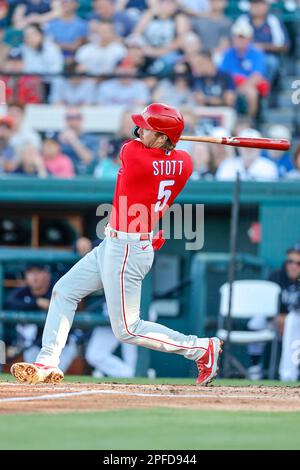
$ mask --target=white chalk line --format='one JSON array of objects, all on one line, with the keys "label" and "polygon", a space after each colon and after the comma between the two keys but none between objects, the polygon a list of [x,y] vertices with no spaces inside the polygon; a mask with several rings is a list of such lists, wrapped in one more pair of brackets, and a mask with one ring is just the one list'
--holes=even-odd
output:
[{"label": "white chalk line", "polygon": [[[46,395],[34,396],[20,397],[0,398],[0,403],[32,401],[41,401],[57,399],[63,399],[76,396],[101,395],[117,395],[135,397],[163,398],[188,399],[192,398],[195,399],[238,399],[251,399],[256,400],[261,399],[282,400],[286,400],[286,397],[280,397],[276,396],[272,397],[247,395],[223,395],[201,394],[182,394],[178,395],[172,394],[148,393],[134,392],[126,392],[111,390],[84,390],[79,392],[59,393]],[[289,397],[288,399],[300,400],[298,397]]]}]

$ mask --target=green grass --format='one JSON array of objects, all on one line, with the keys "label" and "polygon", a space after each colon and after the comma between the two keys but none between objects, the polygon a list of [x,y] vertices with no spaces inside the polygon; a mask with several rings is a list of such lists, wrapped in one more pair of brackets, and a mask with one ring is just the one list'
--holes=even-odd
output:
[{"label": "green grass", "polygon": [[123,410],[119,411],[50,415],[2,415],[0,422],[0,449],[102,449],[111,450],[115,449],[130,450],[144,449],[148,450],[169,449],[289,449],[300,449],[300,438],[299,434],[300,418],[300,413],[271,413],[199,411],[184,409],[160,409],[156,408],[149,410]]}]

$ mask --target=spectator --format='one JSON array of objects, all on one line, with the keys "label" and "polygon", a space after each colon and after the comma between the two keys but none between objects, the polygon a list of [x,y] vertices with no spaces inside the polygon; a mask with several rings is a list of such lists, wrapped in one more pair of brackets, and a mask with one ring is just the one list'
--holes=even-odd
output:
[{"label": "spectator", "polygon": [[210,0],[210,5],[209,10],[205,13],[191,18],[191,24],[192,28],[200,38],[204,49],[211,51],[213,56],[221,54],[224,50],[224,49],[229,47],[229,41],[231,25],[231,21],[225,16],[224,11],[227,5],[227,0]]},{"label": "spectator", "polygon": [[59,46],[64,56],[66,61],[72,60],[78,48],[83,45],[87,35],[87,23],[75,14],[79,3],[75,0],[61,0],[61,12],[60,16],[50,21],[46,26],[46,32]]},{"label": "spectator", "polygon": [[231,74],[238,88],[237,92],[246,99],[249,114],[254,117],[257,115],[259,104],[259,96],[267,96],[269,89],[269,84],[266,78],[266,63],[265,54],[260,50],[251,44],[253,36],[253,29],[248,22],[239,22],[234,24],[232,31],[232,36],[233,46],[226,51],[224,55],[223,61],[220,67],[222,71],[226,72]]},{"label": "spectator", "polygon": [[286,174],[286,178],[290,180],[296,180],[300,179],[300,143],[296,148],[293,155],[293,160],[295,168],[291,171]]},{"label": "spectator", "polygon": [[1,79],[5,84],[6,88],[6,100],[8,104],[10,104],[16,101],[23,105],[29,103],[41,103],[43,98],[44,90],[44,86],[40,77],[34,76],[17,76],[14,74],[21,74],[23,70],[23,62],[21,50],[20,48],[11,48],[6,58],[3,62],[1,68],[6,75],[2,76]]},{"label": "spectator", "polygon": [[249,22],[253,29],[253,41],[255,46],[266,53],[267,71],[267,77],[272,85],[274,81],[278,76],[280,69],[280,54],[288,51],[289,47],[289,37],[285,26],[279,18],[269,12],[269,5],[267,1],[263,0],[252,0],[250,6],[250,14],[242,15],[236,21]]},{"label": "spectator", "polygon": [[[49,268],[45,265],[35,263],[27,266],[25,273],[25,286],[14,290],[8,297],[5,303],[5,308],[9,310],[20,311],[47,311],[49,306],[51,294],[54,284]],[[17,346],[19,350],[23,352],[24,361],[29,362],[34,362],[39,349],[41,345],[41,339],[42,329],[35,324],[16,324],[16,330],[18,335]],[[71,337],[64,351],[60,366],[64,372],[66,370],[76,355],[77,349]]]},{"label": "spectator", "polygon": [[[221,163],[227,159],[234,157],[234,148],[230,146],[215,144],[211,144],[208,146],[209,154],[209,164],[208,169],[210,173],[214,178],[216,174]],[[224,137],[230,137],[230,133],[226,128],[218,127],[214,127],[210,133],[211,137],[219,138]]]},{"label": "spectator", "polygon": [[[262,156],[259,149],[247,148],[239,148],[239,157],[233,157],[225,159],[220,165],[216,173],[216,178],[219,180],[235,180],[238,172],[241,179],[244,180],[254,180],[261,181],[276,180],[278,177],[278,173],[276,165],[268,159]],[[240,137],[249,138],[261,138],[261,134],[254,129],[246,129],[240,133]]]},{"label": "spectator", "polygon": [[59,135],[59,141],[61,145],[63,153],[67,155],[71,160],[76,170],[77,174],[83,174],[87,172],[90,164],[96,159],[99,143],[99,139],[95,136],[83,131],[83,116],[79,108],[73,107],[66,110],[66,127]]},{"label": "spectator", "polygon": [[98,157],[99,155],[99,162],[96,167],[94,171],[94,175],[96,178],[107,179],[111,179],[116,180],[120,168],[119,151],[119,142],[115,140],[102,139],[100,143]]},{"label": "spectator", "polygon": [[8,107],[7,112],[8,116],[12,117],[12,122],[13,126],[10,141],[10,143],[13,148],[15,153],[21,150],[26,144],[30,144],[36,149],[41,149],[41,139],[38,133],[29,127],[24,117],[24,105],[18,102],[11,102]]},{"label": "spectator", "polygon": [[2,116],[0,119],[0,174],[7,172],[7,173],[12,172],[15,170],[18,164],[18,160],[15,153],[10,141],[12,133],[13,124],[12,119],[8,116]]},{"label": "spectator", "polygon": [[143,36],[147,43],[147,47],[143,48],[146,56],[153,61],[152,68],[152,73],[163,75],[171,72],[174,66],[180,57],[179,49],[180,47],[180,36],[189,30],[189,25],[187,17],[179,11],[178,0],[162,0],[154,8],[147,11],[143,15],[134,30],[134,34]]},{"label": "spectator", "polygon": [[59,143],[53,135],[48,135],[43,142],[42,153],[43,158],[45,166],[49,174],[55,177],[60,178],[71,178],[75,175],[74,171],[74,167],[72,162],[69,157],[61,152],[61,148]]},{"label": "spectator", "polygon": [[19,163],[17,168],[15,169],[14,174],[18,174],[26,176],[36,176],[40,178],[45,178],[48,174],[43,159],[35,146],[29,143],[28,143],[18,150]]},{"label": "spectator", "polygon": [[53,82],[49,98],[49,102],[52,104],[73,106],[90,105],[95,102],[95,91],[96,89],[94,80],[80,76],[77,72],[77,63],[72,62],[66,66],[65,76],[59,77]]},{"label": "spectator", "polygon": [[131,34],[135,23],[132,16],[125,9],[121,9],[117,10],[116,6],[114,1],[110,0],[95,0],[93,3],[93,11],[90,16],[90,30],[93,31],[93,25],[96,20],[97,24],[100,21],[111,22],[114,26],[117,35],[121,37],[126,37]]},{"label": "spectator", "polygon": [[192,85],[191,85],[195,99],[198,105],[205,106],[227,106],[234,107],[236,97],[235,94],[235,86],[230,74],[218,70],[214,63],[210,51],[203,51],[191,60],[192,78]]},{"label": "spectator", "polygon": [[55,74],[63,72],[63,56],[58,46],[49,38],[46,38],[40,26],[36,24],[33,24],[26,27],[24,33],[24,43],[21,47],[21,49],[23,60],[23,71],[26,73],[49,74]]},{"label": "spectator", "polygon": [[180,49],[181,55],[179,59],[175,65],[174,70],[175,72],[180,74],[185,73],[191,73],[191,66],[190,64],[195,55],[200,54],[203,49],[203,45],[198,35],[192,31],[189,31],[185,33],[180,37]]},{"label": "spectator", "polygon": [[126,10],[130,15],[132,17],[135,19],[139,19],[141,13],[148,9],[152,8],[157,4],[158,0],[116,0],[116,6],[115,4],[116,11],[122,11],[126,9]]},{"label": "spectator", "polygon": [[153,100],[156,102],[160,102],[167,103],[175,107],[186,106],[195,106],[196,104],[193,94],[190,88],[188,79],[182,76],[178,76],[171,79],[164,79],[160,80],[156,88],[153,93]]},{"label": "spectator", "polygon": [[99,22],[94,28],[96,35],[93,39],[93,41],[80,47],[75,55],[75,61],[79,64],[78,71],[98,76],[102,74],[109,74],[113,73],[116,66],[121,59],[125,57],[126,53],[126,49],[119,38],[117,36],[113,24],[109,22]]},{"label": "spectator", "polygon": [[13,14],[12,21],[13,26],[17,29],[22,30],[29,25],[34,24],[43,24],[48,21],[56,17],[60,14],[61,4],[60,0],[52,0],[54,1],[46,0],[25,0],[18,2]]},{"label": "spectator", "polygon": [[[300,273],[300,243],[297,243],[286,251],[286,259],[281,269],[272,272],[269,277],[269,280],[279,285],[281,289],[280,302],[280,312],[276,318],[276,323],[279,336],[282,340],[282,349],[279,370],[279,376],[281,381],[297,381],[299,373],[299,366],[293,360],[293,354],[296,352],[292,345],[296,342],[300,343],[300,285],[299,281]],[[256,379],[262,378],[262,357],[264,350],[264,342],[257,345],[250,345],[249,350],[252,366],[248,369],[249,378]],[[252,321],[249,322],[249,329],[256,330],[264,329],[266,325],[266,319],[259,323]]]},{"label": "spectator", "polygon": [[[294,165],[292,159],[290,151],[267,150],[266,154],[267,158],[268,158],[276,164],[278,171],[279,177],[282,178],[286,176],[290,171],[294,169]],[[274,139],[284,139],[291,140],[291,132],[286,126],[278,124],[279,125],[273,125],[268,129],[267,133],[267,137]]]},{"label": "spectator", "polygon": [[123,74],[123,76],[103,81],[98,87],[96,94],[96,102],[101,105],[119,105],[130,106],[139,105],[144,106],[151,101],[151,96],[147,85],[141,80],[135,79],[131,72],[119,69],[120,74]]}]

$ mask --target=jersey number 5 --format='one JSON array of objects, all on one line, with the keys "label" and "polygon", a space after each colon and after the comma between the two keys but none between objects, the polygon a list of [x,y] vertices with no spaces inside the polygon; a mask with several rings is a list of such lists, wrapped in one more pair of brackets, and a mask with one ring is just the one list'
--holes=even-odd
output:
[{"label": "jersey number 5", "polygon": [[172,193],[170,189],[166,189],[166,188],[174,185],[175,184],[175,180],[164,180],[160,182],[158,193],[158,200],[155,206],[155,212],[158,212],[163,210],[167,204],[168,201],[171,196]]}]

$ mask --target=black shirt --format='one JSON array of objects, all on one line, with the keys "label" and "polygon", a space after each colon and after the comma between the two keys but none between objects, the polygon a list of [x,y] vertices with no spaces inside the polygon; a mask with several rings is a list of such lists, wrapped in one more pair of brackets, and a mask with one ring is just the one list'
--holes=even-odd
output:
[{"label": "black shirt", "polygon": [[300,281],[293,281],[288,277],[284,266],[282,269],[274,271],[269,275],[269,280],[278,284],[281,288],[281,298],[280,313],[288,313],[293,310],[300,310]]},{"label": "black shirt", "polygon": [[[28,286],[16,289],[10,294],[5,302],[5,309],[11,310],[28,311],[35,311],[43,310],[36,304],[36,297],[32,293]],[[53,287],[53,282],[51,282],[47,291],[42,297],[50,300]]]}]

